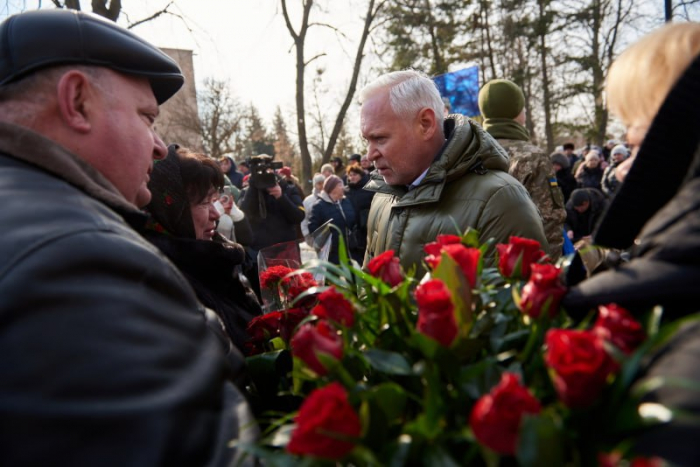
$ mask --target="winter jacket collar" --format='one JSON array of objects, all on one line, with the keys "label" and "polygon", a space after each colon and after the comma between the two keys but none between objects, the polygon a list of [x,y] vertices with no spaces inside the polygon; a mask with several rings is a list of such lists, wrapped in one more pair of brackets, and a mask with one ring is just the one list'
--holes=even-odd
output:
[{"label": "winter jacket collar", "polygon": [[318,195],[318,197],[324,201],[325,201],[332,204],[337,204],[340,202],[336,201],[333,201],[330,197],[325,191],[321,190]]},{"label": "winter jacket collar", "polygon": [[446,123],[446,128],[454,124],[454,129],[434,162],[430,166],[424,180],[414,189],[409,192],[406,186],[387,185],[380,174],[375,172],[371,174],[371,179],[365,188],[371,191],[391,194],[400,198],[395,206],[409,206],[439,201],[446,182],[462,177],[467,172],[483,173],[487,170],[507,171],[509,162],[507,153],[495,140],[478,125],[467,118],[463,123],[456,119],[449,119]]},{"label": "winter jacket collar", "polygon": [[84,192],[91,197],[100,201],[121,215],[134,227],[142,227],[148,217],[126,200],[113,184],[92,166],[55,142],[25,127],[3,122],[0,122],[0,153],[35,166],[64,180]]}]

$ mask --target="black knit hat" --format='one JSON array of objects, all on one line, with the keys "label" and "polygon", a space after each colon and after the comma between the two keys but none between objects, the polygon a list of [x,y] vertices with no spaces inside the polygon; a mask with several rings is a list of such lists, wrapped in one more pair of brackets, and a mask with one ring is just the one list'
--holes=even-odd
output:
[{"label": "black knit hat", "polygon": [[180,89],[185,80],[177,63],[159,49],[127,30],[96,15],[67,9],[29,11],[11,16],[0,24],[0,86],[17,80],[40,69],[56,65],[79,64],[106,67],[125,74],[144,77],[148,79],[158,104],[162,104]]}]

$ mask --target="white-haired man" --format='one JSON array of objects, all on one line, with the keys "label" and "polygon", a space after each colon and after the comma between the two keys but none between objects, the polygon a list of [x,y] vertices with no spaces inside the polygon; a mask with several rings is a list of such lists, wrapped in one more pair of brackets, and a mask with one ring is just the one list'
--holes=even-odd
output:
[{"label": "white-haired man", "polygon": [[492,238],[501,243],[507,243],[510,235],[536,239],[546,250],[547,244],[540,216],[523,186],[508,174],[508,156],[494,139],[472,122],[453,118],[444,118],[444,104],[434,83],[425,74],[412,70],[384,74],[361,90],[361,131],[368,144],[367,156],[376,168],[366,188],[377,193],[373,199],[368,222],[368,245],[365,264],[373,257],[387,250],[394,250],[404,267],[417,265],[419,275],[423,270],[423,245],[434,240],[438,234],[457,234],[469,227],[478,230],[482,241]]}]

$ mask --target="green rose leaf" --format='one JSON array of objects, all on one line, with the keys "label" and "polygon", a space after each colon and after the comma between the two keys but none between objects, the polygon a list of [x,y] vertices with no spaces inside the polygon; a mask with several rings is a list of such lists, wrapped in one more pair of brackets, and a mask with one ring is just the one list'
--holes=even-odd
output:
[{"label": "green rose leaf", "polygon": [[396,375],[408,375],[412,374],[411,366],[405,358],[400,354],[393,352],[385,351],[377,349],[371,349],[364,352],[364,355],[370,365],[376,370],[384,373]]},{"label": "green rose leaf", "polygon": [[520,466],[527,467],[531,467],[546,466],[550,467],[563,466],[565,461],[564,448],[565,443],[560,429],[551,418],[539,415],[535,416],[525,414],[520,426],[516,456]]}]

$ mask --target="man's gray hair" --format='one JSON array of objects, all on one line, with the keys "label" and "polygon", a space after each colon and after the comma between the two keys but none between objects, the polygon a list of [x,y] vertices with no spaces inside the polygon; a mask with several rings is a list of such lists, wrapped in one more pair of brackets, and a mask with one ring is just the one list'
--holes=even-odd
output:
[{"label": "man's gray hair", "polygon": [[406,119],[413,118],[418,111],[423,108],[429,108],[434,111],[438,125],[441,130],[444,118],[444,103],[434,82],[423,72],[416,70],[403,70],[384,74],[365,86],[360,92],[359,97],[361,103],[382,89],[389,88],[389,100],[392,110],[399,116]]}]

